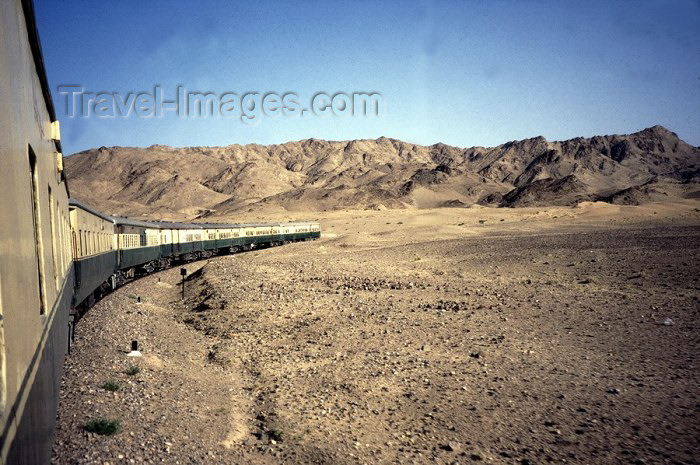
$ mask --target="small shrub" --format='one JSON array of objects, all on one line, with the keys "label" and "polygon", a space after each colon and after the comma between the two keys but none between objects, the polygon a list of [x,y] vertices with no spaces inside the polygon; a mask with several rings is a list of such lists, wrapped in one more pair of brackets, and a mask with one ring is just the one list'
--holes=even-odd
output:
[{"label": "small shrub", "polygon": [[272,429],[268,431],[268,436],[272,439],[278,442],[282,441],[284,435],[282,431],[276,429]]},{"label": "small shrub", "polygon": [[101,435],[105,435],[109,436],[117,434],[121,431],[121,426],[119,420],[112,420],[102,417],[90,420],[84,425],[84,429],[89,432],[94,433]]},{"label": "small shrub", "polygon": [[111,391],[112,392],[117,391],[121,388],[120,387],[119,383],[113,380],[109,380],[102,384],[101,388],[107,391]]},{"label": "small shrub", "polygon": [[479,222],[479,224],[483,224],[487,221],[484,219],[480,219]]},{"label": "small shrub", "polygon": [[133,365],[129,367],[129,369],[125,372],[129,375],[132,376],[136,375],[140,373],[140,367],[136,365]]}]

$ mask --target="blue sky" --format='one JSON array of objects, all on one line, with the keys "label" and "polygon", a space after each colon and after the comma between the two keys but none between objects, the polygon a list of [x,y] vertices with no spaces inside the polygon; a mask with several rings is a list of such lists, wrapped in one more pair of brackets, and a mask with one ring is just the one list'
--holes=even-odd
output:
[{"label": "blue sky", "polygon": [[[93,147],[118,145],[141,146],[164,144],[175,146],[279,143],[308,138],[340,140],[386,136],[426,145],[441,142],[458,146],[489,146],[543,134],[548,140],[636,131],[660,123],[691,144],[700,145],[700,2],[691,1],[570,2],[566,1],[344,2],[325,1],[279,2],[124,0],[118,2],[34,0],[48,76],[62,129],[63,147],[67,154]],[[152,92],[160,84],[167,99],[176,96],[178,84],[192,91],[244,94],[248,92],[295,92],[304,107],[316,92],[380,92],[384,98],[383,117],[299,117],[261,118],[254,126],[234,118],[181,118],[172,110],[161,117],[67,118],[66,98],[58,93],[57,86],[73,84],[92,92]]]}]

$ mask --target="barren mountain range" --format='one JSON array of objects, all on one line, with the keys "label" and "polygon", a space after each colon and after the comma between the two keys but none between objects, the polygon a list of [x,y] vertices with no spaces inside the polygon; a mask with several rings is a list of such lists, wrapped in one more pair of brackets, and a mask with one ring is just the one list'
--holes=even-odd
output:
[{"label": "barren mountain range", "polygon": [[685,143],[674,133],[661,126],[655,126],[629,135],[610,135],[551,142],[542,137],[510,142],[491,148],[478,147],[461,148],[440,144],[422,146],[384,137],[374,140],[330,141],[311,139],[266,146],[254,144],[219,147],[196,147],[176,148],[157,145],[145,148],[115,147],[92,149],[65,158],[65,164],[72,196],[110,214],[178,219],[215,217],[222,218],[242,212],[270,210],[309,211],[353,208],[414,208],[461,207],[475,204],[508,207],[550,205],[573,205],[581,201],[598,200],[621,204],[635,204],[700,196],[700,148]]}]

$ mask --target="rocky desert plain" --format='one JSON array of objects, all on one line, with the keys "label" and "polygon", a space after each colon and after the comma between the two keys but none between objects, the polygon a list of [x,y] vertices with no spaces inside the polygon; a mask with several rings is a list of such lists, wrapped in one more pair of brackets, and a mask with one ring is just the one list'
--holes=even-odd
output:
[{"label": "rocky desert plain", "polygon": [[[179,266],[134,281],[101,299],[78,323],[74,346],[66,361],[53,458],[54,464],[308,464],[463,464],[470,463],[691,464],[700,462],[700,301],[700,210],[697,148],[673,140],[668,130],[657,127],[629,136],[603,136],[590,151],[535,139],[528,150],[480,149],[491,161],[476,167],[480,155],[419,146],[409,155],[394,141],[395,155],[358,155],[362,170],[326,154],[281,164],[286,174],[266,177],[247,166],[217,172],[227,183],[213,183],[220,162],[230,167],[237,148],[193,156],[198,160],[211,158],[206,179],[183,158],[164,156],[169,149],[100,149],[66,160],[75,193],[114,213],[229,221],[309,219],[322,222],[321,239],[186,263],[185,298],[181,299]],[[101,417],[119,421],[121,431],[111,437],[86,432],[86,422]],[[257,151],[269,170],[282,158],[278,148]],[[132,339],[139,341],[142,358],[127,357]],[[214,200],[194,185],[219,189]],[[174,180],[165,167],[188,168]],[[317,142],[341,151],[352,144]],[[392,169],[408,158],[413,168]]]}]

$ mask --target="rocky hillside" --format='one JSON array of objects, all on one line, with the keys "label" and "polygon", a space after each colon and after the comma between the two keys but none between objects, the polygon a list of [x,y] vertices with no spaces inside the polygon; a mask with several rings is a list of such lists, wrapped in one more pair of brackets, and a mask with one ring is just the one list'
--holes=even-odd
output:
[{"label": "rocky hillside", "polygon": [[541,137],[509,142],[492,148],[459,148],[441,144],[422,146],[383,137],[375,140],[331,141],[311,139],[266,146],[254,144],[241,146],[172,148],[167,146],[153,146],[146,148],[117,147],[92,149],[66,158],[65,164],[72,196],[108,213],[178,218],[223,217],[239,212],[268,210],[311,211],[345,208],[421,208],[478,204],[509,207],[541,205],[571,205],[584,200],[602,200],[616,203],[635,204],[664,199],[697,197],[700,185],[700,149],[684,142],[674,133],[659,125],[628,135],[610,135],[550,142]]}]

